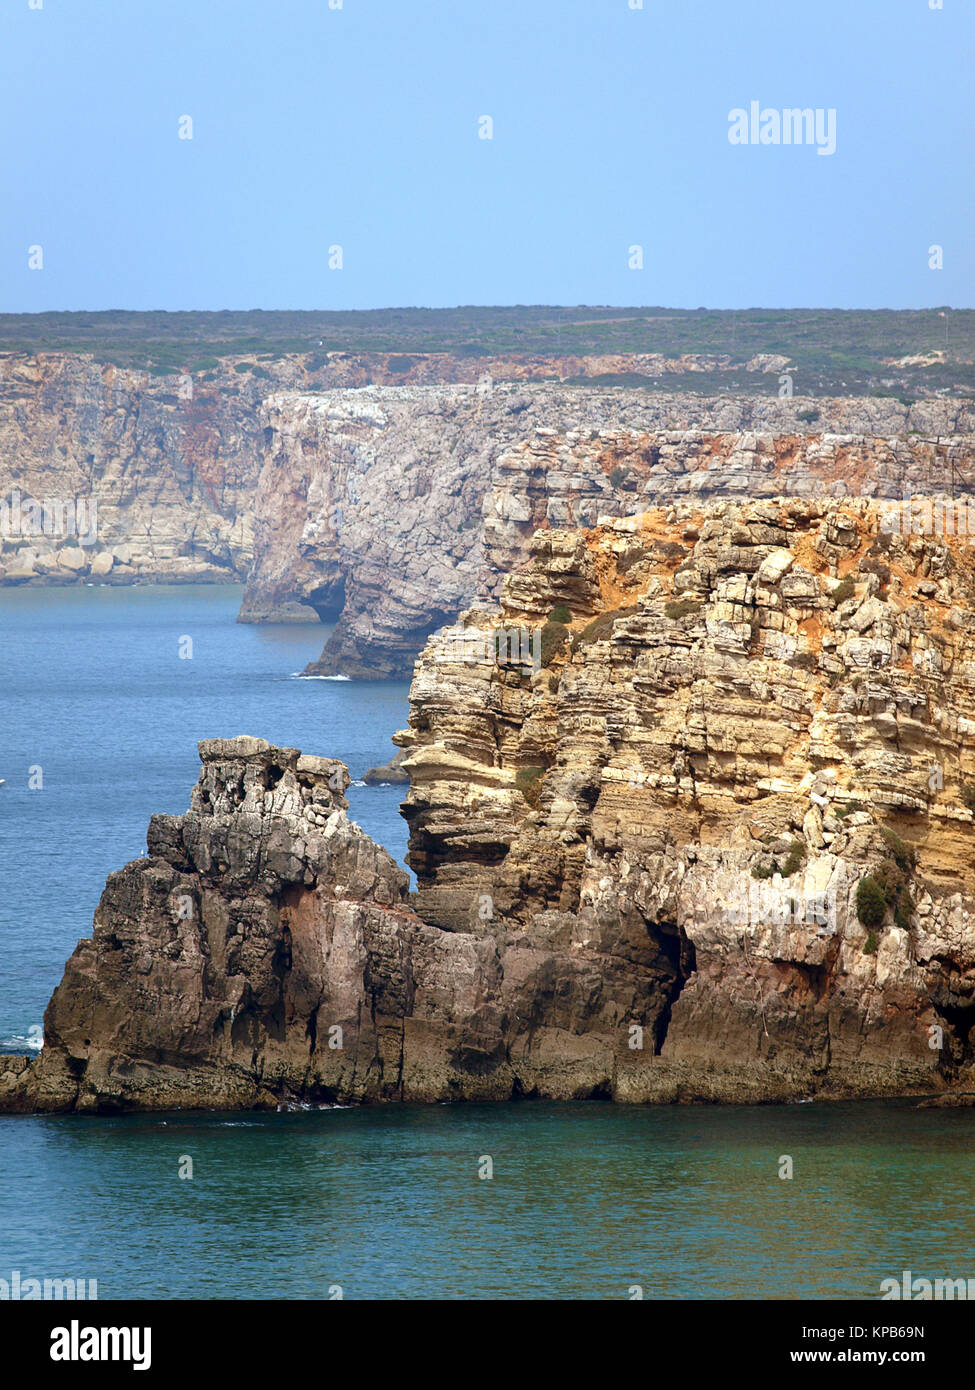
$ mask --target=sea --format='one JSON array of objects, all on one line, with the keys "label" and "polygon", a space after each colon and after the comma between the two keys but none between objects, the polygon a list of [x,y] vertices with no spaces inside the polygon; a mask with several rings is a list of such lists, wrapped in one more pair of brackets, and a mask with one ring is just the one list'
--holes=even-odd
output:
[{"label": "sea", "polygon": [[[98,1298],[373,1299],[877,1299],[885,1278],[975,1278],[975,1111],[927,1109],[907,1100],[774,1106],[634,1107],[607,1103],[338,1107],[271,1114],[0,1117],[0,1278],[94,1280]],[[352,817],[402,864],[408,842],[398,786],[365,787],[362,774],[393,756],[392,733],[408,721],[408,685],[301,677],[329,633],[319,625],[237,625],[238,586],[83,587],[0,592],[0,1051],[23,1052],[38,1046],[44,1007],[78,938],[87,935],[107,875],[141,853],[150,814],[185,811],[198,773],[197,739],[248,734],[348,762]]]}]

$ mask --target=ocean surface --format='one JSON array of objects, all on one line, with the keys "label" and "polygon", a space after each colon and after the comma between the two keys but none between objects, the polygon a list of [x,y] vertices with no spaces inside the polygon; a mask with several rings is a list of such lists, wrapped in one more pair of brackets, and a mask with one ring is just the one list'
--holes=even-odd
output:
[{"label": "ocean surface", "polygon": [[[911,1104],[872,1103],[770,1107],[627,1107],[519,1102],[486,1106],[371,1107],[261,1116],[0,1117],[0,1151],[5,1155],[0,1213],[0,1277],[96,1279],[98,1297],[235,1298],[353,1298],[630,1298],[635,1286],[646,1299],[878,1298],[885,1277],[975,1277],[975,1111],[918,1110]],[[783,1155],[793,1158],[792,1180],[778,1177]]]},{"label": "ocean surface", "polygon": [[[99,1297],[245,1298],[626,1298],[878,1298],[885,1277],[975,1278],[975,1111],[922,1110],[908,1102],[646,1109],[605,1104],[381,1107],[235,1116],[0,1117],[0,1277],[96,1279]],[[295,674],[321,650],[325,628],[238,626],[239,588],[163,588],[0,591],[0,866],[0,1044],[22,1052],[78,937],[86,935],[106,876],[142,851],[150,814],[185,810],[198,770],[197,739],[246,733],[346,760],[354,777],[391,756],[390,734],[407,721],[407,685],[299,679]],[[406,845],[400,788],[351,788],[353,817],[401,861]],[[793,1178],[779,1177],[788,1156]]]}]

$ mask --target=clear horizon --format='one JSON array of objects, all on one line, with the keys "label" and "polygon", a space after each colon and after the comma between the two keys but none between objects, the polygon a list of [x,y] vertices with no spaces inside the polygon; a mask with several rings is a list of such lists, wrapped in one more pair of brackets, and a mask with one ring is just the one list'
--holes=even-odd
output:
[{"label": "clear horizon", "polygon": [[0,315],[32,315],[163,314],[202,314],[305,313],[309,314],[352,313],[372,314],[387,312],[448,312],[469,309],[546,309],[559,310],[582,309],[618,309],[627,313],[660,312],[691,314],[696,312],[711,313],[744,314],[751,312],[786,313],[920,313],[947,310],[951,312],[973,312],[975,306],[938,303],[911,305],[896,304],[879,306],[851,305],[773,304],[758,303],[740,306],[704,305],[691,307],[675,304],[571,303],[567,302],[555,303],[470,302],[447,304],[404,304],[350,305],[341,307],[320,305],[288,307],[278,305],[222,306],[203,308],[196,306],[131,308],[119,305],[78,308],[53,308],[34,310],[0,309]]}]

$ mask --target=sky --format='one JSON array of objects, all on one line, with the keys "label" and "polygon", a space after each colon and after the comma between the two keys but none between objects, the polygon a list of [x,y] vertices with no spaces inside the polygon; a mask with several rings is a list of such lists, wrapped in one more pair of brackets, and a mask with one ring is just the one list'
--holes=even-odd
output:
[{"label": "sky", "polygon": [[[975,307],[975,0],[852,0],[564,0],[0,0],[0,310],[189,309],[334,309],[471,304],[633,304],[691,307]],[[802,108],[835,113],[836,152],[820,155],[816,144],[730,143],[732,110]]]}]

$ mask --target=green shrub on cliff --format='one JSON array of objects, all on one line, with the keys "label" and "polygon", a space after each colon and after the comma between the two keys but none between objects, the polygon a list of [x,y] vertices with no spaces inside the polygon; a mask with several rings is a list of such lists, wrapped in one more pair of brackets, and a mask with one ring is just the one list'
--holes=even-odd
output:
[{"label": "green shrub on cliff", "polygon": [[607,611],[593,619],[574,637],[571,650],[576,651],[581,647],[610,637],[616,620],[636,613],[638,609],[635,604],[621,609]]},{"label": "green shrub on cliff", "polygon": [[914,849],[903,841],[894,831],[887,827],[881,827],[881,833],[882,837],[895,863],[904,875],[909,874],[915,866],[916,860],[916,853]]},{"label": "green shrub on cliff", "polygon": [[664,611],[667,618],[676,621],[699,613],[701,606],[700,602],[690,599],[684,599],[666,603]]},{"label": "green shrub on cliff", "polygon": [[[805,860],[807,852],[804,841],[795,838],[790,844],[787,856],[782,863],[773,858],[770,862],[760,862],[751,868],[751,878],[758,880],[767,880],[778,874],[784,878],[789,878],[799,870]],[[763,838],[763,843],[771,843],[776,837],[770,835]]]},{"label": "green shrub on cliff", "polygon": [[855,585],[852,579],[847,577],[839,581],[835,588],[831,591],[830,598],[834,608],[847,601],[855,595]]},{"label": "green shrub on cliff", "polygon": [[871,874],[860,880],[856,892],[856,911],[860,923],[870,929],[883,925],[887,910],[887,901],[883,887]]},{"label": "green shrub on cliff", "polygon": [[802,865],[806,857],[806,847],[804,841],[796,839],[791,843],[788,855],[784,863],[781,871],[784,877],[790,877],[797,872]]},{"label": "green shrub on cliff", "polygon": [[539,766],[529,766],[518,770],[515,777],[515,786],[521,793],[526,801],[533,809],[537,809],[540,801],[541,783],[547,769]]},{"label": "green shrub on cliff", "polygon": [[572,621],[572,612],[568,605],[561,603],[553,607],[549,615],[549,621],[554,623],[567,624]]},{"label": "green shrub on cliff", "polygon": [[569,636],[569,630],[563,623],[556,621],[548,621],[543,626],[541,631],[540,652],[540,660],[542,667],[548,666],[553,657],[563,648]]}]

